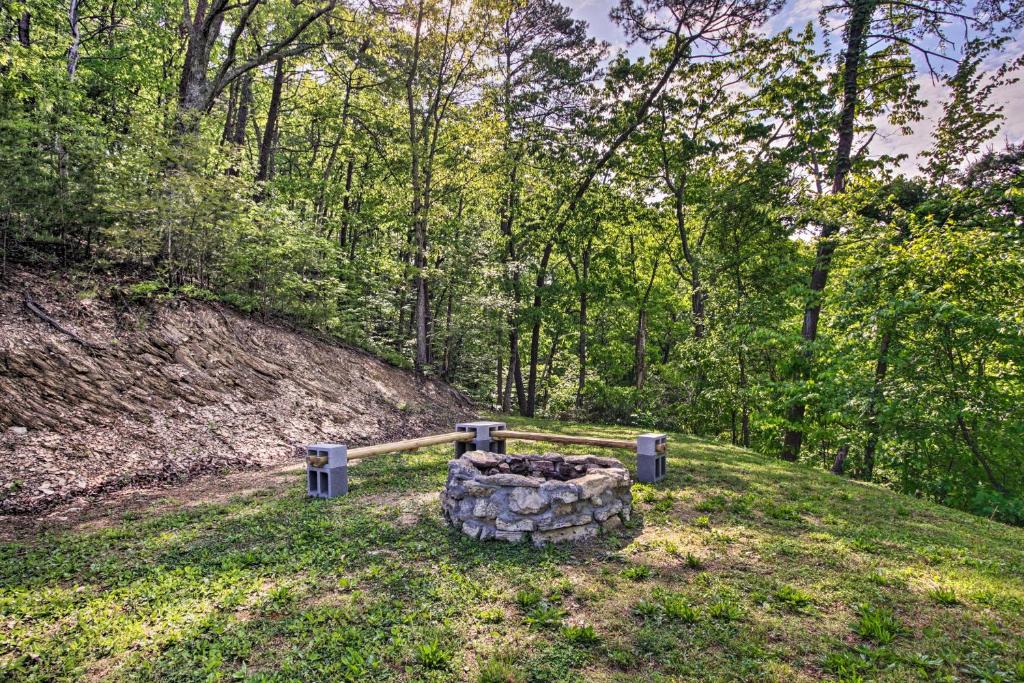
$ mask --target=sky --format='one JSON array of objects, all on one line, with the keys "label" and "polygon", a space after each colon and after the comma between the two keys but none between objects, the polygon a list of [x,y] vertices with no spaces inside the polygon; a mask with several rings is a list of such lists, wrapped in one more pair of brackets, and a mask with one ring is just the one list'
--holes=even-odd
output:
[{"label": "sky", "polygon": [[[886,154],[891,155],[905,154],[909,158],[900,165],[905,173],[915,173],[918,163],[918,154],[930,146],[932,132],[942,113],[942,105],[945,98],[945,88],[935,82],[925,73],[919,73],[918,82],[920,86],[919,97],[929,102],[922,112],[924,119],[915,125],[911,135],[905,135],[884,121],[878,121],[878,132],[871,146],[872,155]],[[628,47],[624,35],[608,18],[609,10],[616,4],[614,0],[561,0],[571,8],[575,17],[588,22],[591,34],[609,43],[613,49],[627,49],[635,56],[645,52],[641,46]],[[993,99],[1004,106],[1005,120],[999,134],[990,144],[997,148],[1003,147],[1007,141],[1014,143],[1024,140],[1024,73],[1018,73],[1022,81],[1003,88]],[[817,15],[824,0],[787,0],[781,12],[772,18],[764,28],[773,33],[789,28],[801,29],[809,21],[814,21],[818,30]],[[1014,59],[1024,51],[1024,34],[1018,34],[1007,46],[1003,58]],[[991,70],[998,68],[999,64],[992,63],[985,65]]]}]

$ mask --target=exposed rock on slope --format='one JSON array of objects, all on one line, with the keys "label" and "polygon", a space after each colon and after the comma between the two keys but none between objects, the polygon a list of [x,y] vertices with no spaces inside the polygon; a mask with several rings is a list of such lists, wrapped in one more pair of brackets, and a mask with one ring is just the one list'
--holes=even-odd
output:
[{"label": "exposed rock on slope", "polygon": [[[77,298],[71,286],[49,282],[29,273],[15,273],[14,284],[0,293],[0,512],[32,511],[65,498],[120,488],[129,484],[174,479],[217,468],[256,467],[292,461],[301,445],[313,440],[361,443],[446,429],[473,411],[465,397],[441,382],[418,381],[411,373],[394,368],[360,351],[327,343],[305,334],[258,322],[206,303],[176,300],[165,304],[117,306],[95,298]],[[27,308],[21,290],[29,291],[39,310],[87,343],[79,343]]]}]

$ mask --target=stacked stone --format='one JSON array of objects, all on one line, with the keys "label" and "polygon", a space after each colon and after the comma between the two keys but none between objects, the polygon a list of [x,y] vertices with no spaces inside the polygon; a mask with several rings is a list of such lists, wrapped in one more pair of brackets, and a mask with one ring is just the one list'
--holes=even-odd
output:
[{"label": "stacked stone", "polygon": [[[556,454],[517,456],[471,451],[450,462],[447,483],[441,497],[443,513],[449,524],[476,539],[485,540],[493,539],[516,543],[528,540],[539,546],[551,542],[574,541],[594,537],[603,530],[613,530],[629,520],[631,509],[630,474],[618,460],[593,456],[563,456]],[[507,471],[512,468],[522,471],[526,460],[525,470],[537,475],[525,475]],[[559,480],[568,472],[583,474],[567,480]]]}]

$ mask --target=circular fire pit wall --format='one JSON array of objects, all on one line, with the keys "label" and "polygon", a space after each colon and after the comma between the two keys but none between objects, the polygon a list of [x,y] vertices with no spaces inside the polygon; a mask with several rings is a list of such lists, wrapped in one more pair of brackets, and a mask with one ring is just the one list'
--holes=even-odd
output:
[{"label": "circular fire pit wall", "polygon": [[443,513],[448,523],[474,538],[482,540],[494,539],[512,542],[532,541],[536,546],[550,542],[573,541],[596,536],[602,529],[610,531],[629,519],[631,509],[630,474],[618,460],[594,456],[528,455],[511,455],[472,451],[450,462],[446,485],[441,497]]}]

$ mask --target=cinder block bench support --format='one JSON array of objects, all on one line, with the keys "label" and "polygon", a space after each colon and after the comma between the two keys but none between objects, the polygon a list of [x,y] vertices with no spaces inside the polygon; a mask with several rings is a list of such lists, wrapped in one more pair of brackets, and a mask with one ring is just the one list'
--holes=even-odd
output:
[{"label": "cinder block bench support", "polygon": [[315,444],[307,447],[307,493],[309,497],[332,498],[347,494],[348,490],[347,462],[347,446],[340,444]]},{"label": "cinder block bench support", "polygon": [[647,433],[638,436],[636,441],[637,463],[637,480],[646,483],[654,483],[664,478],[666,474],[666,464],[667,434]]},{"label": "cinder block bench support", "polygon": [[473,440],[464,442],[455,442],[455,457],[457,458],[469,451],[478,450],[502,454],[506,453],[506,444],[504,439],[495,438],[492,432],[506,429],[506,423],[491,421],[475,421],[477,422],[456,423],[456,432],[472,432],[476,434]]}]

